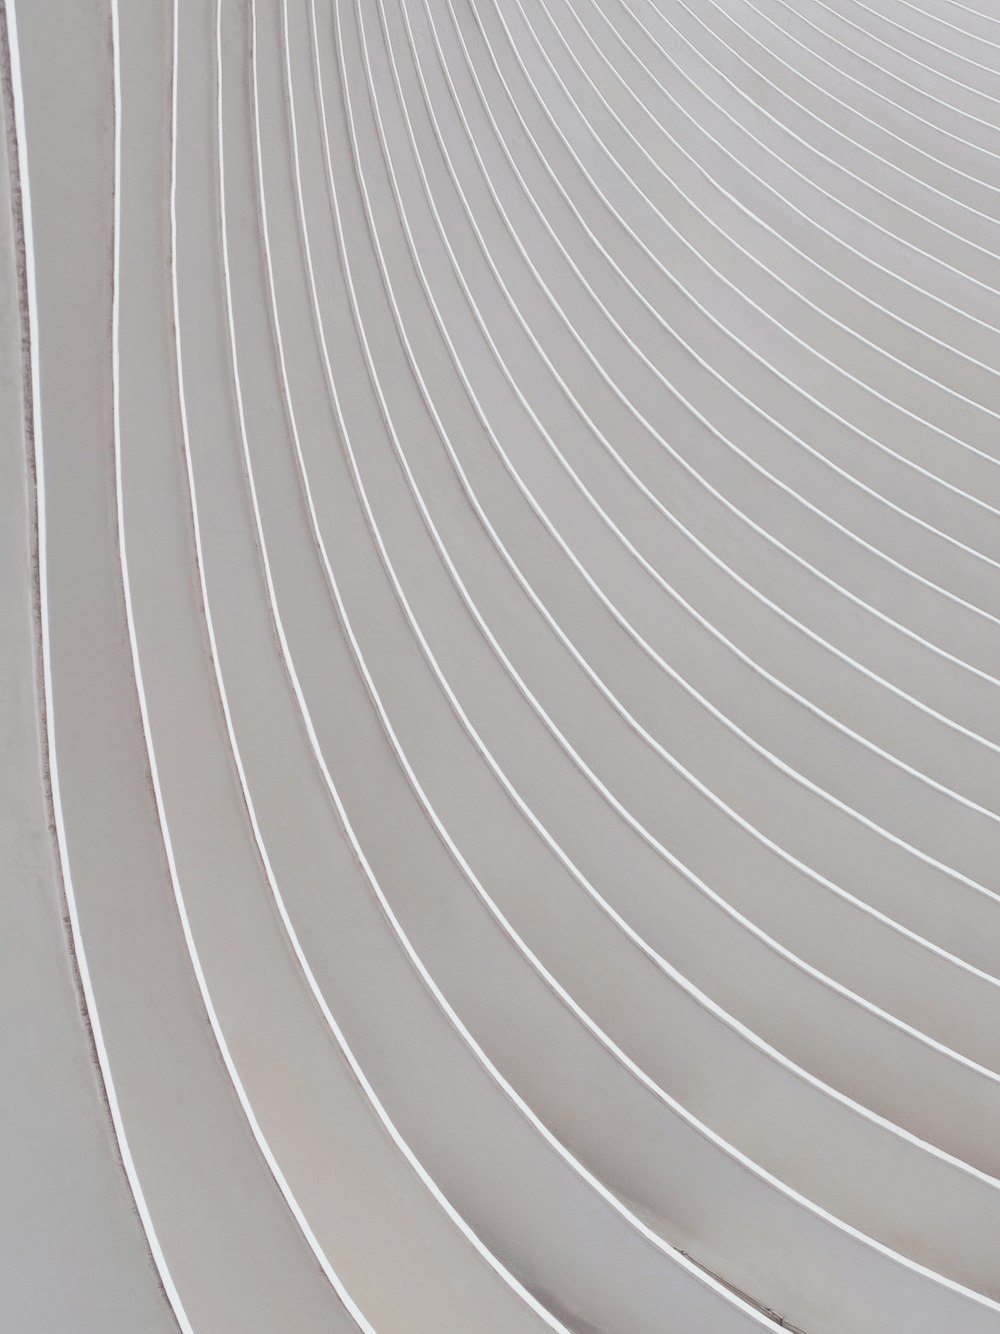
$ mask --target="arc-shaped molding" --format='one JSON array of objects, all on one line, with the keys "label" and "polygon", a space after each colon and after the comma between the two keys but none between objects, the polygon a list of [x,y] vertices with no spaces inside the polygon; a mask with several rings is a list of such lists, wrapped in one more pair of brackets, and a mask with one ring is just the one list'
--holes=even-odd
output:
[{"label": "arc-shaped molding", "polygon": [[[65,1256],[43,1289],[30,1265],[12,1279],[20,1330],[234,1330],[738,1332],[781,1327],[821,1334],[1000,1330],[1000,889],[997,311],[1000,26],[983,10],[951,0],[442,0],[171,0],[170,5],[5,1],[2,366],[14,451],[1,459],[12,634],[3,662],[12,763],[0,834],[15,879],[39,899],[16,917],[38,980],[0,983],[17,1008],[33,995],[54,1060],[45,1077],[11,1043],[20,1095],[0,1125],[26,1144],[2,1221],[53,1207],[76,1153],[89,1183],[36,1254]],[[47,1160],[41,1126],[77,1124],[83,1107],[99,1129]],[[45,1097],[47,1118],[30,1131],[24,1109]]]}]

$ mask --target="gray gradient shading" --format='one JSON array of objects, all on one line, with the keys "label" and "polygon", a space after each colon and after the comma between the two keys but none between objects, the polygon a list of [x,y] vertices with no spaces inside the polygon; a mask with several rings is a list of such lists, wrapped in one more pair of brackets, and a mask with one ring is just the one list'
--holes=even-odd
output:
[{"label": "gray gradient shading", "polygon": [[0,172],[0,742],[2,746],[0,946],[0,1329],[23,1334],[299,1334],[358,1330],[383,1334],[730,1334],[784,1328],[815,1334],[1000,1334],[1000,16],[947,0],[2,0],[4,158]]}]

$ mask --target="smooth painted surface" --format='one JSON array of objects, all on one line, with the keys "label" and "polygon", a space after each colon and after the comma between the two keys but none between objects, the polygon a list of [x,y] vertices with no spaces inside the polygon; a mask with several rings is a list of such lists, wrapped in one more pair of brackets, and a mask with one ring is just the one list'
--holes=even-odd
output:
[{"label": "smooth painted surface", "polygon": [[722,1332],[787,1327],[818,1334],[1000,1330],[1000,728],[999,268],[1000,22],[950,0],[708,0],[50,0],[5,0],[9,80],[2,207],[3,755],[3,1052],[13,1094],[0,1105],[0,1278],[19,1333],[261,1330]]}]

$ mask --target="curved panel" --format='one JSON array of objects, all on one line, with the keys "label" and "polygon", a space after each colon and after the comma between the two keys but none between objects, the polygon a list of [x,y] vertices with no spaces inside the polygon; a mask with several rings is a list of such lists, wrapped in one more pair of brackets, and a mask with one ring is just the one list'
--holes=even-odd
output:
[{"label": "curved panel", "polygon": [[1000,20],[949,0],[171,0],[170,4],[5,0],[2,353],[4,450],[3,849],[16,891],[1,909],[6,1063],[16,1093],[0,1110],[5,1159],[0,1268],[22,1334],[115,1331],[648,1334],[792,1329],[809,1334],[1000,1332],[1000,837],[999,106]]}]

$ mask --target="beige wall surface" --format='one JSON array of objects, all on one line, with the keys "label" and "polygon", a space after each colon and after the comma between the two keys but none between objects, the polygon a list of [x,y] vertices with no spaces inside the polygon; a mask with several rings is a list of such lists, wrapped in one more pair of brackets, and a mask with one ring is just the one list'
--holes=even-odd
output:
[{"label": "beige wall surface", "polygon": [[0,872],[0,1333],[5,1334],[530,1334],[1000,1333],[1000,13],[950,0],[0,0]]}]

